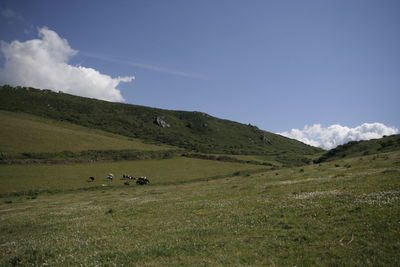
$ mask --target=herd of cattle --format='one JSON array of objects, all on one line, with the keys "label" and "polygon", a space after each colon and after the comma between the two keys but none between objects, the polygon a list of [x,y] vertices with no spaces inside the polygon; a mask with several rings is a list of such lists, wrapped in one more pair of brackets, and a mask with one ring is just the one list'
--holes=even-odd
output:
[{"label": "herd of cattle", "polygon": [[[130,185],[131,180],[132,181],[136,181],[136,184],[141,185],[145,185],[150,183],[149,179],[147,177],[143,176],[136,178],[132,176],[125,174],[123,174],[122,178],[119,180],[125,180],[124,185]],[[107,175],[106,179],[110,181],[112,181],[114,178],[114,174],[111,173]],[[95,177],[90,176],[92,177],[89,177],[88,182],[94,182],[95,178]]]}]

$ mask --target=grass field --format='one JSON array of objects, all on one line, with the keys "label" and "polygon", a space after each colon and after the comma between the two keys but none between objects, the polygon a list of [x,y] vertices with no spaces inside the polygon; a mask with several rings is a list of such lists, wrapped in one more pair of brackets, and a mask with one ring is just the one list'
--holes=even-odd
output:
[{"label": "grass field", "polygon": [[[107,187],[86,191],[81,190],[39,194],[35,199],[20,196],[3,198],[0,207],[0,266],[48,265],[53,266],[123,266],[219,266],[223,265],[248,266],[400,266],[400,151],[386,154],[349,159],[314,165],[270,171],[244,176],[235,176],[211,180],[173,184],[174,179],[180,179],[173,164],[167,164],[172,170],[168,182],[155,174],[152,186]],[[198,176],[208,176],[203,174],[209,167],[203,165],[198,171]],[[110,172],[110,164],[98,173]],[[191,178],[197,177],[191,169]],[[189,166],[182,161],[179,166]],[[132,166],[133,173],[139,170]],[[182,173],[180,177],[188,176]]]},{"label": "grass field", "polygon": [[0,111],[0,119],[1,123],[0,134],[0,152],[12,153],[35,152],[54,152],[69,151],[100,150],[120,150],[124,149],[141,150],[159,150],[172,148],[171,146],[146,144],[140,140],[117,135],[102,131],[83,127],[65,122],[56,121],[22,113],[17,113],[4,111]]},{"label": "grass field", "polygon": [[[47,164],[17,165],[0,165],[0,194],[15,192],[22,192],[52,190],[66,190],[100,186],[104,185],[111,186],[120,186],[124,184],[120,179],[123,174],[127,174],[137,176],[147,176],[154,184],[176,183],[222,175],[226,175],[240,171],[262,169],[262,166],[256,165],[225,162],[187,158],[176,158],[161,160],[116,161],[112,161],[91,163],[69,164],[59,164],[55,165]],[[105,179],[109,173],[113,173],[116,177],[111,183]],[[96,177],[95,181],[90,183],[87,181],[90,176]]]}]

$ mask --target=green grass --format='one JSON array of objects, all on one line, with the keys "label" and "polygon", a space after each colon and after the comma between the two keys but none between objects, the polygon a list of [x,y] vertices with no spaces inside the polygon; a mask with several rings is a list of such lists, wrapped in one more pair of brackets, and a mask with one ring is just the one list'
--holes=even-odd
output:
[{"label": "green grass", "polygon": [[[103,185],[110,186],[122,186],[124,182],[120,180],[123,174],[127,174],[137,176],[146,176],[155,184],[176,183],[205,178],[230,174],[240,171],[262,169],[262,166],[256,165],[186,158],[171,158],[173,159],[155,160],[117,161],[113,161],[90,163],[68,164],[59,164],[55,165],[47,164],[14,165],[0,165],[0,194],[4,194],[12,192],[25,192],[49,190],[66,190],[93,187],[98,187]],[[105,178],[109,173],[113,173],[116,177],[113,182],[108,182]],[[91,176],[96,177],[95,181],[90,183],[86,180]]]},{"label": "green grass", "polygon": [[71,151],[75,152],[89,150],[121,150],[125,149],[134,150],[154,150],[171,149],[172,147],[165,145],[155,145],[143,143],[141,140],[118,135],[98,130],[88,128],[65,122],[56,121],[22,113],[0,111],[0,119],[1,123],[0,134],[0,152],[11,153],[36,152],[52,152]]},{"label": "green grass", "polygon": [[[80,190],[50,194],[39,194],[35,200],[24,196],[3,198],[0,207],[0,265],[7,266],[18,265],[83,266],[198,266],[202,265],[217,266],[225,265],[230,266],[399,266],[400,236],[400,151],[374,156],[368,156],[306,166],[264,172],[242,177],[237,176],[211,180],[175,184],[174,178],[163,184],[154,183],[150,186],[111,187],[107,190],[103,188],[87,191]],[[171,167],[171,174],[179,169]],[[180,162],[180,169],[186,165]]]}]

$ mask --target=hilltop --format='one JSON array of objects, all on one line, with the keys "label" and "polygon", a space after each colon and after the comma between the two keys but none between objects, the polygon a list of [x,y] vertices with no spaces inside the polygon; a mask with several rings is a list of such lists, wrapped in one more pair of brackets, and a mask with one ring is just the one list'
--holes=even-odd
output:
[{"label": "hilltop", "polygon": [[400,135],[393,135],[389,136],[384,136],[383,138],[368,140],[356,141],[352,141],[337,147],[328,151],[315,161],[317,163],[339,159],[355,157],[387,152],[390,152],[400,150]]},{"label": "hilltop", "polygon": [[323,152],[322,150],[285,137],[262,130],[257,127],[217,118],[201,112],[175,111],[128,104],[110,102],[76,96],[63,93],[24,87],[13,87],[6,85],[0,87],[0,109],[15,112],[22,112],[60,121],[65,121],[90,128],[97,129],[132,138],[138,138],[155,143],[171,145],[191,151],[207,153],[257,155],[274,155],[282,157],[313,155]]}]

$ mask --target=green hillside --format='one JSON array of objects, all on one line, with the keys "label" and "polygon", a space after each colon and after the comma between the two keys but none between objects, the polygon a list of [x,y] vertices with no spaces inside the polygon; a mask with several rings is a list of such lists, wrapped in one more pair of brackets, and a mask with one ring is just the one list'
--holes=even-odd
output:
[{"label": "green hillside", "polygon": [[299,156],[304,155],[311,155],[323,151],[317,148],[309,146],[295,140],[261,130],[254,126],[216,118],[200,112],[173,111],[119,103],[115,103],[80,97],[62,93],[57,93],[47,90],[41,90],[30,88],[15,88],[5,85],[0,88],[0,109],[9,111],[24,112],[51,119],[69,122],[83,126],[98,129],[133,138],[139,138],[180,147],[189,150],[207,153],[238,154],[278,155],[289,158],[293,155]]},{"label": "green hillside", "polygon": [[160,145],[146,144],[139,140],[122,136],[99,130],[84,127],[65,122],[56,121],[22,113],[0,111],[0,119],[1,123],[0,134],[0,151],[6,153],[43,152],[55,152],[70,151],[75,152],[89,150],[156,150],[169,149],[172,147],[165,145]]},{"label": "green hillside", "polygon": [[388,152],[400,150],[400,135],[392,135],[390,136],[386,136],[382,138],[378,139],[374,139],[365,141],[352,141],[340,146],[330,150],[324,154],[318,159],[316,161],[317,163],[350,157],[355,157],[385,152]]}]

